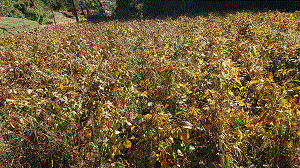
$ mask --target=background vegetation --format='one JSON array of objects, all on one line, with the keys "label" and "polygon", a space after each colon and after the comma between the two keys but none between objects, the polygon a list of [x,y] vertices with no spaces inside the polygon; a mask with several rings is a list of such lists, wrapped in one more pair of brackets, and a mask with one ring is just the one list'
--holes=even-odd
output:
[{"label": "background vegetation", "polygon": [[[263,1],[235,0],[224,1],[218,0],[203,1],[195,0],[106,0],[108,1],[100,0],[22,0],[4,0],[0,2],[1,15],[9,17],[19,17],[37,21],[41,24],[49,24],[53,22],[53,14],[51,14],[51,9],[55,11],[60,11],[68,17],[73,17],[77,15],[83,15],[88,21],[115,19],[128,19],[132,18],[137,19],[145,19],[168,16],[175,17],[185,14],[193,15],[201,13],[205,13],[216,12],[221,13],[241,11],[261,11],[276,10],[288,12],[299,10],[299,1],[291,1],[287,0],[281,1],[271,1],[267,0]],[[76,10],[74,10],[73,3],[74,2]]]},{"label": "background vegetation", "polygon": [[[19,18],[23,18],[35,21],[37,21],[41,24],[50,24],[54,23],[54,15],[51,10],[62,13],[68,18],[72,18],[76,15],[72,4],[72,0],[30,0],[4,0],[0,2],[0,17],[2,16]],[[107,19],[107,16],[110,16],[114,9],[113,4],[103,2],[96,0],[74,0],[77,15],[82,16],[80,19],[81,21],[84,18],[91,21],[96,20]]]},{"label": "background vegetation", "polygon": [[256,0],[255,1],[249,0],[191,0],[145,0],[141,2],[143,2],[144,14],[145,17],[155,17],[160,15],[175,16],[188,13],[192,14],[206,12],[217,12],[221,13],[223,12],[244,11],[242,10],[251,11],[264,11],[269,10],[292,11],[299,10],[299,1],[294,1],[284,0],[278,1],[262,0],[264,1]]},{"label": "background vegetation", "polygon": [[37,21],[41,24],[49,24],[53,22],[53,16],[49,7],[44,4],[43,1],[39,0],[2,0],[0,3],[0,9],[5,17],[10,17],[25,18],[29,20]]},{"label": "background vegetation", "polygon": [[290,13],[274,12],[258,13],[248,12],[238,12],[234,14],[200,16],[145,20],[119,21],[115,20],[95,24],[86,22],[75,24],[60,25],[30,32],[22,32],[0,40],[0,167],[166,167],[299,167],[300,105],[299,101],[300,83],[300,75],[299,12]]}]

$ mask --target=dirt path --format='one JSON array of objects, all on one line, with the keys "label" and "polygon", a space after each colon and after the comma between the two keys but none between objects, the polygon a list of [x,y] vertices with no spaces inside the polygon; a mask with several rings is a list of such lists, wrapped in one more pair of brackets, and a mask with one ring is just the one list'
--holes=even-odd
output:
[{"label": "dirt path", "polygon": [[[67,17],[62,13],[58,12],[54,12],[55,20],[55,21],[57,25],[62,24],[66,24],[76,22],[76,19],[75,18],[71,18]],[[52,24],[46,25],[41,25],[41,27],[46,27],[55,25],[54,21]],[[85,20],[85,18],[80,18],[80,21]]]}]

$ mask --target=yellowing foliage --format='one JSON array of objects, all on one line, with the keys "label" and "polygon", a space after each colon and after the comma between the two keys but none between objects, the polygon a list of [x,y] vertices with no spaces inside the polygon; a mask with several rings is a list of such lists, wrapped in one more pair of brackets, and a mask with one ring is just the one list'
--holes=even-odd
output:
[{"label": "yellowing foliage", "polygon": [[45,167],[96,167],[117,165],[123,167],[222,167],[261,167],[266,165],[272,167],[292,167],[300,164],[295,158],[299,157],[300,108],[299,101],[300,73],[299,12],[291,13],[270,12],[264,13],[243,12],[234,14],[201,16],[191,18],[182,16],[177,19],[128,21],[112,21],[97,23],[82,23],[56,26],[30,32],[22,32],[14,36],[0,39],[0,126],[1,154],[0,165],[11,164],[35,167],[39,164]]}]

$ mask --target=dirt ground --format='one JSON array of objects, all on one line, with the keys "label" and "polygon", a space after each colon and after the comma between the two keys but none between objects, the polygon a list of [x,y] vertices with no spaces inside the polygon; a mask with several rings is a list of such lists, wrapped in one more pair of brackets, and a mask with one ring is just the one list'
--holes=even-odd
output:
[{"label": "dirt ground", "polygon": [[[76,19],[75,18],[71,18],[67,17],[63,14],[59,12],[54,12],[55,20],[55,24],[54,22],[51,24],[45,25],[41,25],[41,27],[45,27],[52,26],[56,24],[58,25],[59,24],[66,24],[76,22]],[[85,19],[84,18],[80,18],[81,21]]]}]

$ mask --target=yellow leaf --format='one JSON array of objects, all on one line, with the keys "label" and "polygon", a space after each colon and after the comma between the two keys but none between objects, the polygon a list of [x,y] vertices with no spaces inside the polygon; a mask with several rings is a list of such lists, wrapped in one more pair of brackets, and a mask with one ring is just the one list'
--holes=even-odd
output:
[{"label": "yellow leaf", "polygon": [[182,83],[177,84],[181,87],[185,87],[186,85]]},{"label": "yellow leaf", "polygon": [[283,77],[287,72],[287,70],[284,70],[282,73]]},{"label": "yellow leaf", "polygon": [[116,73],[116,77],[119,77],[120,73],[118,70]]},{"label": "yellow leaf", "polygon": [[180,139],[184,142],[187,143],[189,142],[190,134],[189,136],[189,131],[187,129],[183,129],[181,133]]},{"label": "yellow leaf", "polygon": [[243,138],[243,133],[239,131],[238,135],[236,136],[238,136],[238,140],[241,141]]},{"label": "yellow leaf", "polygon": [[244,99],[243,99],[239,101],[239,105],[241,106],[245,106]]},{"label": "yellow leaf", "polygon": [[286,142],[286,147],[288,148],[292,148],[293,146],[293,141],[289,140],[291,141]]},{"label": "yellow leaf", "polygon": [[235,97],[236,101],[240,101],[241,99],[241,97],[239,96],[237,96]]},{"label": "yellow leaf", "polygon": [[169,141],[170,143],[174,143],[174,139],[171,137],[169,137]]},{"label": "yellow leaf", "polygon": [[288,99],[283,99],[282,102],[285,107],[289,107],[290,105],[290,103]]},{"label": "yellow leaf", "polygon": [[135,126],[132,126],[131,129],[131,133],[133,133],[135,128]]},{"label": "yellow leaf", "polygon": [[145,90],[141,95],[147,98],[147,92]]},{"label": "yellow leaf", "polygon": [[279,133],[278,128],[275,128],[273,131],[274,136],[277,136]]},{"label": "yellow leaf", "polygon": [[262,88],[263,87],[257,86],[256,88],[258,92],[260,92]]},{"label": "yellow leaf", "polygon": [[242,84],[240,80],[240,79],[237,78],[236,81],[241,87],[242,85]]},{"label": "yellow leaf", "polygon": [[64,88],[64,87],[60,82],[59,86],[62,91]]},{"label": "yellow leaf", "polygon": [[130,140],[126,139],[123,144],[125,148],[130,148],[132,144]]},{"label": "yellow leaf", "polygon": [[296,90],[300,91],[300,86],[292,88],[292,90]]},{"label": "yellow leaf", "polygon": [[121,153],[121,152],[118,147],[117,145],[113,145],[112,147],[113,155],[120,155]]},{"label": "yellow leaf", "polygon": [[149,120],[153,117],[152,116],[151,114],[147,114],[143,117],[147,120]]},{"label": "yellow leaf", "polygon": [[226,159],[226,160],[228,163],[232,162],[232,157],[229,155],[225,155]]},{"label": "yellow leaf", "polygon": [[271,73],[269,73],[268,78],[270,81],[273,81],[273,74]]},{"label": "yellow leaf", "polygon": [[249,86],[250,85],[254,84],[259,83],[259,80],[252,80],[249,82]]},{"label": "yellow leaf", "polygon": [[86,159],[90,159],[92,155],[91,152],[87,152],[85,157]]}]

